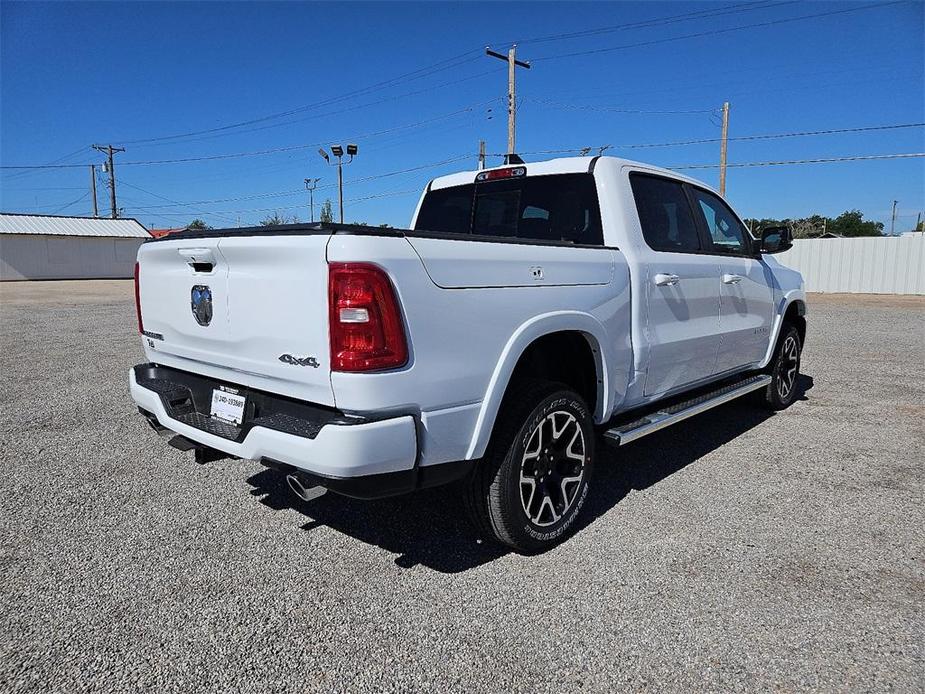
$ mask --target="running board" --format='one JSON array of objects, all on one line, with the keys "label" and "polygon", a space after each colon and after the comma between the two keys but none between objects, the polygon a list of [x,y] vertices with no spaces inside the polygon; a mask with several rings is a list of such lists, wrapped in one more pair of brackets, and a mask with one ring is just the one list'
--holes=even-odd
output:
[{"label": "running board", "polygon": [[623,445],[672,425],[749,393],[767,386],[772,381],[769,375],[757,375],[706,393],[686,401],[680,402],[629,422],[617,425],[605,431],[604,436],[611,444]]}]

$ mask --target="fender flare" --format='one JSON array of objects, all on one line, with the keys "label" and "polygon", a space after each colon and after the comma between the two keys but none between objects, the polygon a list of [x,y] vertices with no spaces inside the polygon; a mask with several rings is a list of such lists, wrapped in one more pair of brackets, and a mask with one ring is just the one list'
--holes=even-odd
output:
[{"label": "fender flare", "polygon": [[483,455],[488,444],[501,403],[515,368],[522,355],[535,340],[551,333],[570,331],[582,333],[587,340],[594,356],[598,383],[598,396],[594,416],[596,422],[602,422],[605,412],[609,412],[611,394],[609,366],[612,362],[612,356],[607,348],[606,332],[602,324],[590,314],[576,311],[558,311],[533,317],[518,328],[506,343],[496,364],[483,399],[465,459],[479,458]]},{"label": "fender flare", "polygon": [[778,302],[776,309],[770,338],[767,350],[765,356],[761,362],[760,368],[765,368],[773,357],[774,351],[782,326],[784,317],[791,304],[798,302],[803,306],[801,315],[805,315],[806,311],[806,302],[805,291],[802,289],[793,289],[784,293]]}]

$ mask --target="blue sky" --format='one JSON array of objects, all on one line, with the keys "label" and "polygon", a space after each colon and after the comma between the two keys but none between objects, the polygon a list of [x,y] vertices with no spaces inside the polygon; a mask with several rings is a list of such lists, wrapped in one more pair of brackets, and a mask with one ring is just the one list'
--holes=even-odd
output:
[{"label": "blue sky", "polygon": [[[628,145],[718,138],[717,110],[725,100],[731,102],[730,137],[925,122],[923,3],[767,2],[744,3],[662,2],[582,3],[1,3],[0,8],[0,159],[3,165],[82,164],[103,160],[89,145],[97,141],[126,147],[117,157],[118,204],[149,227],[181,226],[198,216],[217,226],[254,223],[274,210],[308,219],[304,177],[322,177],[315,201],[336,197],[336,173],[317,155],[317,144],[357,141],[361,154],[345,171],[346,220],[407,225],[420,188],[434,175],[475,167],[478,139],[485,139],[492,154],[506,147],[506,65],[482,54],[487,43],[500,50],[518,40],[518,58],[533,61],[532,70],[518,70],[518,151],[527,152],[613,145],[610,153],[667,166],[718,163],[718,143],[637,149]],[[730,169],[727,195],[743,216],[835,215],[852,207],[888,224],[891,200],[899,200],[898,230],[910,228],[925,205],[925,158]],[[730,142],[730,163],[925,152],[925,128]],[[0,205],[4,211],[89,214],[87,167],[2,171]],[[715,186],[716,168],[687,172]],[[108,209],[107,190],[99,185],[100,209]],[[263,155],[200,159],[276,149]],[[138,163],[188,158],[193,162]]]}]

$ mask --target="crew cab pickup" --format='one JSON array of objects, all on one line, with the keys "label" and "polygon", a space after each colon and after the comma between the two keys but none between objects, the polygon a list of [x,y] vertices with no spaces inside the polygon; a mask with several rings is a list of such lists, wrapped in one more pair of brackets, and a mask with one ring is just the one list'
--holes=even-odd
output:
[{"label": "crew cab pickup", "polygon": [[756,239],[720,195],[698,181],[650,165],[609,157],[576,157],[463,172],[435,178],[422,194],[409,229],[319,224],[181,232],[143,243],[136,268],[137,312],[146,361],[129,372],[131,397],[152,426],[202,463],[228,457],[254,459],[283,472],[295,493],[306,501],[327,490],[358,498],[375,498],[458,480],[481,535],[525,552],[541,551],[571,533],[594,481],[595,445],[602,440],[617,447],[747,393],[778,410],[796,398],[806,310],[802,278],[771,257],[792,245],[786,228],[770,228]]}]

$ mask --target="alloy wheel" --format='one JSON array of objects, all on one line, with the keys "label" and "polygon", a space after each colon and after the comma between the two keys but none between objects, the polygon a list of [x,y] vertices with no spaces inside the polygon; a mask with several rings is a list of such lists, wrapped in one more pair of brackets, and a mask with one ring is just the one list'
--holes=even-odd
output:
[{"label": "alloy wheel", "polygon": [[586,445],[584,433],[576,417],[568,411],[558,410],[549,414],[536,425],[528,440],[521,464],[520,477],[521,502],[524,511],[533,525],[544,527],[555,524],[569,511],[576,499],[584,477],[586,462]]},{"label": "alloy wheel", "polygon": [[799,368],[799,348],[797,340],[793,335],[788,335],[782,347],[781,354],[781,363],[778,374],[777,385],[777,391],[781,400],[786,402],[789,398],[795,386]]}]

